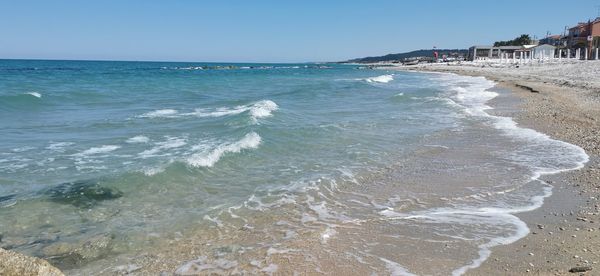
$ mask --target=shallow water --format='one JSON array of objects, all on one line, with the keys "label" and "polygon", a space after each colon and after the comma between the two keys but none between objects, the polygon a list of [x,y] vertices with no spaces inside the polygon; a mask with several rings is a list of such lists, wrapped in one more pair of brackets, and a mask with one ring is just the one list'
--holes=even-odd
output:
[{"label": "shallow water", "polygon": [[[1,246],[47,259],[72,274],[108,273],[129,267],[154,270],[150,261],[139,259],[149,253],[164,250],[162,257],[147,258],[176,264],[180,272],[310,273],[325,272],[458,275],[486,260],[492,246],[513,242],[528,233],[527,226],[513,214],[538,208],[551,192],[551,186],[538,179],[540,175],[580,168],[588,157],[580,148],[519,127],[508,117],[489,116],[487,102],[497,96],[492,82],[479,78],[450,75],[363,70],[351,65],[290,64],[207,64],[134,62],[0,61],[0,125],[4,132],[0,145],[0,212]],[[437,265],[423,267],[424,259]]]}]

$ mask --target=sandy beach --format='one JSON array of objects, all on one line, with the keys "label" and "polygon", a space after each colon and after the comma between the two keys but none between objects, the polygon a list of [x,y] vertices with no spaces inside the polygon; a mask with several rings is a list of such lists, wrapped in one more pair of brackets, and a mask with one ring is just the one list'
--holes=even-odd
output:
[{"label": "sandy beach", "polygon": [[0,56],[0,275],[172,275],[367,275],[371,276],[556,275],[600,275],[600,0],[560,1],[506,1],[492,6],[466,1],[381,1],[374,3],[355,1],[157,1],[143,5],[134,1],[0,1],[0,17],[6,22]]},{"label": "sandy beach", "polygon": [[[348,65],[346,73],[370,76],[335,78],[331,84],[343,83],[344,96],[373,96],[371,107],[390,108],[379,113],[386,118],[399,111],[386,129],[373,132],[369,116],[359,115],[356,120],[368,120],[368,134],[397,129],[397,120],[421,114],[437,114],[435,118],[419,121],[447,125],[457,122],[465,111],[486,110],[482,120],[464,120],[460,127],[425,131],[422,136],[412,136],[416,147],[395,149],[400,137],[373,140],[369,145],[385,147],[386,151],[407,153],[384,160],[386,165],[354,173],[343,170],[333,181],[322,176],[295,190],[267,190],[238,204],[198,206],[197,196],[181,201],[192,186],[202,188],[209,183],[245,183],[231,177],[251,175],[240,171],[244,166],[233,166],[230,174],[215,171],[225,179],[178,187],[173,179],[187,173],[190,179],[198,179],[197,173],[211,173],[215,168],[197,171],[178,164],[161,175],[137,177],[156,184],[133,182],[151,195],[157,194],[155,201],[131,189],[113,193],[97,184],[88,188],[105,196],[104,202],[57,201],[57,196],[27,205],[16,202],[9,206],[33,208],[27,212],[54,210],[57,204],[68,210],[76,210],[84,219],[74,218],[82,225],[64,223],[76,230],[82,228],[99,229],[71,239],[56,216],[47,220],[41,233],[23,222],[18,212],[13,215],[17,230],[0,233],[1,241],[10,251],[1,251],[0,274],[36,274],[44,270],[59,272],[49,265],[54,265],[68,275],[204,275],[208,274],[309,275],[449,275],[524,275],[570,275],[572,270],[594,275],[597,271],[599,237],[597,187],[600,180],[598,145],[599,83],[596,79],[600,62],[572,62],[565,64],[531,64],[525,65],[466,63],[452,65],[430,64],[396,69],[426,72],[442,72],[485,77],[489,80],[444,74],[425,74],[372,70],[358,70]],[[531,181],[524,168],[544,165],[569,154],[571,148],[559,148],[564,143],[546,138],[535,148],[523,147],[523,143],[506,139],[501,130],[488,128],[489,117],[515,119],[520,126],[548,134],[552,138],[581,146],[591,158],[583,169],[542,177],[554,189],[542,208],[536,209],[541,200],[517,200],[522,196],[547,196],[545,183]],[[242,117],[250,116],[247,127],[257,131],[244,137],[259,138],[257,132],[268,133],[258,122],[282,115],[265,100],[231,109],[219,109]],[[154,150],[134,141],[152,139],[131,134],[132,138],[113,146],[91,147],[75,156],[139,146],[142,155],[170,147],[176,149],[183,145],[184,139],[156,140]],[[488,203],[477,209],[435,209],[484,197],[511,194],[517,199],[506,198],[490,213]],[[236,143],[223,144],[210,156],[244,154],[266,147],[245,138]],[[314,154],[285,154],[300,161],[311,160],[346,163],[358,159],[345,155],[334,160]],[[520,167],[506,160],[510,155],[495,154],[506,150],[515,155],[528,148],[534,159],[526,159]],[[187,117],[174,110],[160,110],[143,114],[141,119],[161,115],[184,121]],[[124,229],[135,220],[141,232],[107,231],[105,225],[124,225]],[[268,160],[260,164],[249,158],[245,166],[264,173],[264,168],[281,160]],[[237,186],[211,189],[205,200],[213,199]],[[188,212],[182,223],[164,224],[165,219]],[[471,105],[459,99],[485,95]],[[337,141],[310,141],[314,145],[338,145]],[[484,228],[482,237],[477,235],[482,219],[492,228]],[[289,107],[285,99],[273,96],[273,101]],[[446,90],[464,91],[459,95],[443,95]],[[359,98],[350,102],[363,104],[370,99]],[[503,244],[519,240],[509,245],[498,246],[488,236]],[[23,231],[30,228],[33,233],[22,239]],[[436,231],[445,227],[455,236]],[[401,113],[417,106],[418,113]],[[34,222],[48,213],[31,216]],[[347,87],[355,87],[357,93],[347,93]],[[183,204],[184,211],[169,209]],[[365,142],[365,135],[359,135],[356,141]],[[450,213],[458,220],[445,221]],[[66,189],[66,196],[74,196],[71,189]],[[519,181],[529,184],[514,188]],[[168,192],[185,193],[169,197]],[[432,223],[418,218],[432,217]],[[574,164],[558,168],[574,169]],[[133,179],[127,176],[116,183]],[[325,85],[322,94],[332,88]],[[338,132],[324,137],[338,137]],[[153,229],[152,224],[166,227]],[[448,105],[461,111],[457,114]],[[24,255],[40,257],[45,261]]]},{"label": "sandy beach", "polygon": [[[600,166],[599,161],[600,145],[600,62],[595,61],[561,64],[542,64],[520,65],[468,63],[458,64],[428,64],[398,68],[402,70],[444,72],[475,76],[483,76],[498,83],[498,89],[507,89],[512,92],[508,97],[516,97],[518,106],[522,111],[514,114],[517,122],[522,126],[534,129],[549,135],[553,138],[575,144],[583,148],[591,158],[583,169],[544,177],[542,178],[554,186],[553,195],[545,201],[543,207],[531,212],[518,214],[528,225],[531,231],[529,235],[513,244],[495,247],[491,256],[481,267],[468,271],[466,275],[520,275],[524,274],[541,275],[573,275],[572,273],[585,273],[589,275],[598,275],[600,256],[600,211]],[[502,105],[503,97],[492,100],[492,106]],[[498,107],[494,112],[503,112]]]}]

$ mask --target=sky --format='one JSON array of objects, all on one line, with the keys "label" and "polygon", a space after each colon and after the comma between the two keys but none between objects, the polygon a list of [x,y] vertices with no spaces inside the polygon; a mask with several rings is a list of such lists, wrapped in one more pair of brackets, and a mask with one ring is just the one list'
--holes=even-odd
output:
[{"label": "sky", "polygon": [[439,0],[198,0],[83,0],[0,0],[0,59],[63,59],[233,62],[290,62],[339,61],[353,58],[403,52],[419,49],[442,48],[466,48],[470,46],[490,44],[498,40],[508,40],[526,33],[541,38],[549,31],[554,34],[562,33],[566,27],[598,16],[599,0],[527,0],[482,1],[466,0],[445,1]]}]

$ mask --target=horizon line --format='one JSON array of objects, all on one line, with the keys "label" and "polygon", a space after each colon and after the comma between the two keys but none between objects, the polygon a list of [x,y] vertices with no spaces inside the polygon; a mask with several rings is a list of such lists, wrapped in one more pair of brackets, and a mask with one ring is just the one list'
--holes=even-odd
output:
[{"label": "horizon line", "polygon": [[291,62],[260,62],[238,61],[186,61],[164,60],[131,60],[123,59],[125,60],[113,59],[64,59],[56,58],[58,59],[50,58],[1,58],[0,56],[0,60],[25,61],[78,61],[101,62],[150,62],[177,63],[230,63],[253,64],[251,63],[260,64],[293,64],[316,63],[334,63],[345,62],[343,61],[313,61]]},{"label": "horizon line", "polygon": [[104,62],[156,62],[175,63],[179,62],[200,63],[246,63],[269,64],[292,64],[315,63],[340,63],[347,62],[352,60],[372,57],[376,57],[397,54],[408,53],[423,50],[465,50],[469,48],[445,48],[438,47],[434,48],[424,48],[416,49],[400,52],[380,54],[371,54],[360,57],[354,57],[336,61],[296,61],[276,62],[268,61],[262,62],[254,61],[256,62],[244,61],[187,61],[179,60],[181,61],[173,60],[147,60],[121,59],[91,59],[83,58],[85,59],[53,58],[6,58],[0,57],[0,60],[13,60],[36,61],[81,61]]}]

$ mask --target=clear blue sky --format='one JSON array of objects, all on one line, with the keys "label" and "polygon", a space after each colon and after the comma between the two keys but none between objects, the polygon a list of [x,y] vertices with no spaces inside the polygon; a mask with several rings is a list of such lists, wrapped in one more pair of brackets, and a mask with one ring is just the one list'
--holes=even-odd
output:
[{"label": "clear blue sky", "polygon": [[0,58],[135,60],[283,62],[346,60],[350,58],[401,52],[435,46],[445,48],[464,48],[474,44],[489,44],[496,40],[508,40],[525,33],[542,37],[548,32],[561,33],[565,26],[596,17],[600,0],[505,0],[500,2],[476,0],[437,1],[433,0],[319,0],[231,0],[196,1],[188,0],[171,1],[137,0],[0,0]]}]

